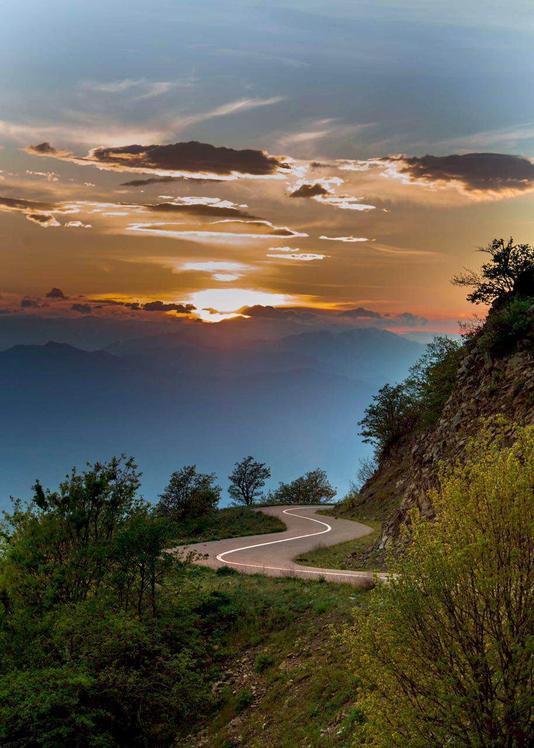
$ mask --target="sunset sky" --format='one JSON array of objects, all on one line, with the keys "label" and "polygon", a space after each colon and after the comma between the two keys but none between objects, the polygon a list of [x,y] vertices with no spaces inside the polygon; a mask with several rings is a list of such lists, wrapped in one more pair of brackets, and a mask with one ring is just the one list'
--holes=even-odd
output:
[{"label": "sunset sky", "polygon": [[0,312],[19,315],[125,317],[190,315],[215,322],[254,306],[311,307],[336,312],[357,309],[395,329],[456,331],[456,321],[472,314],[461,289],[450,286],[449,278],[465,266],[478,267],[476,249],[498,235],[534,242],[534,99],[532,95],[534,15],[529,1],[496,2],[391,0],[275,0],[271,2],[200,0],[11,1],[3,3],[0,33]]}]

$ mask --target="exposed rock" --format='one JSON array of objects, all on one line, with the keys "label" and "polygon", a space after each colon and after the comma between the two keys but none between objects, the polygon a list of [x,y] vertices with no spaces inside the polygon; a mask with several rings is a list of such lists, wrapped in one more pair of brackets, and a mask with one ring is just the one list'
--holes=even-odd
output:
[{"label": "exposed rock", "polygon": [[412,507],[418,507],[424,516],[432,518],[433,510],[429,497],[430,490],[436,486],[438,464],[442,461],[448,462],[460,457],[467,441],[480,429],[480,419],[501,414],[512,422],[524,425],[534,424],[534,352],[530,346],[520,346],[519,352],[505,358],[493,359],[487,354],[472,352],[465,357],[459,368],[456,386],[439,419],[431,428],[408,436],[395,446],[381,463],[377,472],[362,488],[358,502],[362,509],[382,498],[395,507],[386,519],[378,548],[382,549],[397,538],[401,527]]}]

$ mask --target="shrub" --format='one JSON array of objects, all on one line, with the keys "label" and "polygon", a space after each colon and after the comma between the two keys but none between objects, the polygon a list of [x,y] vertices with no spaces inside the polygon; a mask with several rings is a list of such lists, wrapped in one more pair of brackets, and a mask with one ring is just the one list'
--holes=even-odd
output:
[{"label": "shrub", "polygon": [[234,576],[238,574],[239,573],[235,568],[231,567],[225,565],[225,566],[220,567],[216,570],[216,574],[219,576]]},{"label": "shrub", "polygon": [[247,708],[253,703],[253,696],[252,692],[248,689],[241,689],[236,696],[235,709],[238,715],[242,712]]},{"label": "shrub", "polygon": [[480,333],[477,343],[480,349],[497,356],[509,354],[515,351],[519,340],[533,334],[534,325],[534,315],[532,311],[534,304],[534,298],[513,298],[501,308],[490,313],[485,326]]},{"label": "shrub", "polygon": [[502,420],[487,423],[479,437],[468,443],[465,463],[441,469],[440,489],[431,496],[436,515],[433,523],[414,515],[406,535],[407,545],[404,553],[391,561],[389,582],[374,589],[367,608],[355,610],[356,623],[344,632],[363,683],[362,697],[357,705],[367,719],[362,738],[379,747],[425,748],[430,745],[482,746],[519,748],[534,744],[531,692],[534,675],[532,647],[534,620],[534,427],[513,428],[514,443],[509,447],[510,425]]},{"label": "shrub", "polygon": [[262,673],[274,664],[274,659],[269,655],[265,653],[261,653],[256,657],[255,664],[255,671],[258,673]]}]

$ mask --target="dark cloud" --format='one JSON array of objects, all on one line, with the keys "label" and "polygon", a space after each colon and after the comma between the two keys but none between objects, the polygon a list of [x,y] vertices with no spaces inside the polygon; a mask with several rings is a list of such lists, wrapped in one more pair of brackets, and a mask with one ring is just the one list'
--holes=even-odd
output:
[{"label": "dark cloud", "polygon": [[46,294],[46,298],[59,299],[66,299],[69,297],[66,297],[62,290],[56,287],[54,287]]},{"label": "dark cloud", "polygon": [[33,299],[27,298],[23,298],[20,302],[20,307],[23,308],[38,308],[42,305],[39,302]]},{"label": "dark cloud", "polygon": [[335,164],[333,164],[325,162],[315,161],[311,161],[309,165],[311,169],[333,168],[335,168]]},{"label": "dark cloud", "polygon": [[122,183],[121,186],[132,187],[137,187],[146,186],[154,184],[179,182],[184,183],[192,182],[197,183],[217,183],[224,180],[210,179],[205,179],[198,177],[193,177],[185,176],[181,177],[165,176],[160,177],[152,177],[144,179],[136,179]]},{"label": "dark cloud", "polygon": [[268,175],[277,173],[281,169],[288,169],[289,165],[280,159],[260,150],[220,147],[194,141],[164,145],[133,145],[118,147],[100,147],[92,150],[89,155],[80,160],[93,162],[121,170],[159,170],[211,174],[229,176],[233,173],[257,175]]},{"label": "dark cloud", "polygon": [[165,202],[159,204],[145,206],[155,212],[185,213],[190,215],[205,216],[234,217],[237,218],[254,219],[255,217],[240,209],[241,208],[220,206],[213,204],[180,204],[172,202]]},{"label": "dark cloud", "polygon": [[48,211],[56,208],[55,204],[29,200],[18,198],[12,198],[0,196],[0,207],[3,207],[9,210],[21,211],[25,212],[32,211]]},{"label": "dark cloud", "polygon": [[11,211],[24,214],[27,219],[45,228],[52,226],[59,226],[59,223],[51,212],[57,209],[57,204],[30,200],[0,196],[0,210]]},{"label": "dark cloud", "polygon": [[82,314],[88,314],[90,313],[92,309],[90,305],[88,304],[79,303],[75,303],[71,305],[71,309]]},{"label": "dark cloud", "polygon": [[299,188],[289,194],[291,198],[310,198],[318,196],[322,196],[331,194],[324,186],[319,183],[303,183]]},{"label": "dark cloud", "polygon": [[469,191],[489,191],[502,192],[507,190],[520,191],[534,188],[534,164],[528,159],[518,156],[494,153],[470,153],[461,155],[410,157],[389,157],[382,160],[396,163],[399,172],[408,175],[415,180],[432,182],[445,181],[458,181]]},{"label": "dark cloud", "polygon": [[353,309],[347,310],[342,312],[342,316],[346,317],[357,318],[378,319],[382,319],[382,315],[380,313],[367,309],[363,307],[358,307]]},{"label": "dark cloud", "polygon": [[276,228],[272,231],[268,232],[270,235],[275,236],[286,237],[290,237],[299,236],[298,232],[296,232],[288,228]]},{"label": "dark cloud", "polygon": [[300,309],[296,310],[292,308],[282,308],[265,305],[244,306],[239,312],[249,317],[260,318],[291,319],[303,312]]},{"label": "dark cloud", "polygon": [[44,227],[53,226],[59,226],[60,224],[54,216],[50,214],[34,213],[27,213],[26,216],[27,219]]},{"label": "dark cloud", "polygon": [[144,304],[140,304],[138,307],[144,311],[155,312],[164,312],[173,311],[185,314],[189,313],[195,310],[194,305],[188,304],[183,304],[167,303],[160,301],[154,301],[152,302],[148,302]]},{"label": "dark cloud", "polygon": [[41,155],[54,155],[59,152],[47,142],[43,142],[36,145],[31,145],[26,149],[29,151]]}]

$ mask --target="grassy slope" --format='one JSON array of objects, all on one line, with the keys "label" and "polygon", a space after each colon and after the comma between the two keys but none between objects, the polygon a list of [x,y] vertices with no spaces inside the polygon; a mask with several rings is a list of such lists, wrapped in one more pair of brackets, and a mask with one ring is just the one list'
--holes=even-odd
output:
[{"label": "grassy slope", "polygon": [[[178,746],[220,748],[276,746],[280,748],[349,747],[355,714],[350,707],[354,700],[356,679],[347,662],[347,654],[342,643],[334,638],[332,629],[350,620],[352,607],[365,603],[366,593],[350,586],[290,578],[273,578],[216,572],[194,566],[187,571],[186,585],[197,594],[215,593],[214,599],[224,595],[224,609],[217,618],[221,636],[214,648],[220,661],[220,674],[213,685],[217,703],[208,718]],[[225,628],[225,616],[233,618]]]},{"label": "grassy slope", "polygon": [[203,542],[228,538],[282,531],[286,529],[284,523],[277,518],[247,507],[229,507],[220,509],[205,516],[181,522],[178,528],[178,533],[174,541],[178,545],[199,542]]},{"label": "grassy slope", "polygon": [[358,558],[360,554],[370,548],[380,536],[381,526],[381,521],[365,519],[360,521],[373,528],[373,532],[363,537],[332,546],[320,546],[297,557],[296,562],[303,564],[322,568],[339,569],[374,569],[379,567],[372,558],[363,562]]}]

